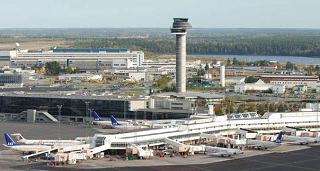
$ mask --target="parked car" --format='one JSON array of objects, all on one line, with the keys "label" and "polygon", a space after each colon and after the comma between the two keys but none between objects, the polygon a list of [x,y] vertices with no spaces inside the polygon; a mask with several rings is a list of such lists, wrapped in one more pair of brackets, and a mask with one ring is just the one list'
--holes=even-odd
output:
[{"label": "parked car", "polygon": [[170,152],[165,150],[161,151],[164,153],[162,154],[169,155],[170,155]]}]

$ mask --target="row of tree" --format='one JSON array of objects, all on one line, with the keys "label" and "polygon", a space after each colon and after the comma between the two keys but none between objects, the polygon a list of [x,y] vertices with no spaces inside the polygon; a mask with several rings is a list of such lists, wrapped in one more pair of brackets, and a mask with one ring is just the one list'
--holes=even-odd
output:
[{"label": "row of tree", "polygon": [[235,110],[235,105],[233,101],[232,100],[229,102],[216,105],[215,106],[214,110],[216,115],[222,115],[224,112],[225,109],[225,113],[242,113],[247,111],[248,112],[256,112],[261,115],[262,115],[267,112],[284,112],[287,110],[291,111],[295,111],[295,109],[293,105],[287,106],[283,103],[281,103],[277,105],[274,103],[262,103],[257,106],[256,105],[255,103],[250,103],[246,105],[244,104],[239,104],[237,110]]},{"label": "row of tree", "polygon": [[[297,36],[293,35],[292,37],[263,37],[255,38],[253,37],[241,39],[235,39],[219,41],[212,39],[201,38],[201,39],[192,37],[188,38],[187,53],[190,54],[206,54],[210,55],[214,54],[237,55],[270,55],[293,56],[320,56],[320,36]],[[140,50],[160,54],[175,54],[175,40],[171,39],[153,39],[129,38],[125,39],[113,38],[111,39],[84,39],[75,41],[72,47],[91,48],[121,48],[126,47],[135,50]]]},{"label": "row of tree", "polygon": [[[60,63],[56,61],[50,61],[52,62],[47,62],[44,66],[43,64],[35,65],[31,66],[31,69],[36,71],[38,73],[44,73],[48,75],[58,75],[60,73],[72,74],[75,73],[80,73],[80,69],[78,67],[74,68],[73,68],[69,66],[65,67],[61,67]],[[28,67],[24,66],[23,65],[22,69],[26,69]]]}]

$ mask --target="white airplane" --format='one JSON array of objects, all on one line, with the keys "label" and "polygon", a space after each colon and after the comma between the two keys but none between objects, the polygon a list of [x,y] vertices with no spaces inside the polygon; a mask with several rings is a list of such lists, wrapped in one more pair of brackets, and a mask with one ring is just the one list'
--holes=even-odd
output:
[{"label": "white airplane", "polygon": [[92,112],[93,120],[93,124],[97,125],[110,126],[111,126],[111,122],[110,121],[106,121],[99,117],[99,115],[94,111]]},{"label": "white airplane", "polygon": [[308,137],[304,137],[292,136],[284,135],[283,138],[284,141],[288,141],[296,143],[301,144],[301,145],[311,143],[315,143],[319,142],[319,136],[318,138]]},{"label": "white airplane", "polygon": [[111,122],[112,126],[112,128],[124,130],[132,130],[137,129],[150,128],[150,126],[138,125],[139,124],[135,125],[131,123],[127,123],[125,122],[124,124],[120,124],[114,117],[113,115],[110,115]]},{"label": "white airplane", "polygon": [[261,149],[267,149],[273,147],[275,147],[281,145],[282,135],[283,134],[281,130],[276,139],[277,140],[272,141],[268,141],[254,140],[247,140],[247,145],[249,145],[254,148]]},{"label": "white airplane", "polygon": [[84,143],[84,141],[72,140],[30,140],[26,139],[19,133],[14,133],[16,134],[11,134],[12,136],[16,136],[17,140],[18,140],[17,142],[18,144],[33,145],[49,145],[51,146],[61,144],[67,144],[65,145],[74,144],[79,144]]},{"label": "white airplane", "polygon": [[37,153],[43,151],[48,151],[56,149],[56,148],[52,146],[40,145],[20,145],[15,143],[9,135],[5,133],[4,136],[5,136],[6,144],[2,144],[6,147],[15,150],[25,152]]},{"label": "white airplane", "polygon": [[231,157],[233,155],[242,154],[245,152],[241,149],[243,148],[241,146],[240,149],[225,148],[217,147],[210,146],[206,146],[205,149],[206,152],[209,152],[210,155],[217,155],[222,157],[227,156]]},{"label": "white airplane", "polygon": [[[137,125],[139,124],[134,121],[130,120],[122,121],[120,122],[116,120],[113,115],[110,115],[111,121],[107,121],[103,119],[94,111],[92,112],[93,120],[93,124],[97,125],[108,126],[112,128],[114,124],[113,125],[112,119],[113,121],[115,120],[117,124],[118,123],[124,125],[124,124],[129,125]],[[146,124],[148,123],[144,123],[142,124]]]}]

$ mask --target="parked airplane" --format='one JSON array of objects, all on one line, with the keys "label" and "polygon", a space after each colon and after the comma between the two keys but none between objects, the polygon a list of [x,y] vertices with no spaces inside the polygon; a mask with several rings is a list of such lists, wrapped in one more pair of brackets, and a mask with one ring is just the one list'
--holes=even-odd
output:
[{"label": "parked airplane", "polygon": [[[95,111],[92,112],[93,120],[93,124],[98,125],[102,125],[104,129],[105,128],[119,128],[123,127],[118,125],[126,125],[126,129],[139,128],[164,128],[176,126],[178,121],[172,120],[169,124],[168,120],[157,120],[157,122],[156,123],[152,123],[152,121],[148,122],[147,121],[143,121],[140,123],[130,120],[128,120],[120,122],[118,121],[114,122],[116,124],[112,124],[112,122],[110,121],[103,120]],[[110,118],[115,117],[111,115]],[[103,132],[105,132],[106,131],[102,131]],[[135,126],[137,127],[132,127]],[[100,132],[101,132],[101,130],[99,131]]]},{"label": "parked airplane", "polygon": [[92,112],[93,120],[93,124],[97,125],[101,125],[106,126],[107,125],[111,126],[111,122],[110,121],[106,121],[99,117],[99,115],[94,111]]},{"label": "parked airplane", "polygon": [[113,128],[117,129],[121,129],[130,130],[136,129],[149,128],[150,126],[137,125],[131,123],[127,123],[125,122],[124,124],[120,124],[113,115],[110,115],[111,123]]},{"label": "parked airplane", "polygon": [[254,148],[261,149],[265,149],[278,146],[281,145],[282,135],[283,134],[281,130],[276,139],[277,140],[271,141],[273,142],[268,141],[254,140],[247,140],[247,145],[249,145]]},{"label": "parked airplane", "polygon": [[16,134],[11,134],[12,136],[16,136],[16,137],[18,141],[16,142],[20,144],[33,145],[49,145],[51,146],[61,144],[78,144],[83,143],[83,142],[76,140],[28,140],[23,137],[20,133],[14,133]]},{"label": "parked airplane", "polygon": [[308,137],[304,137],[292,136],[284,135],[283,138],[284,141],[289,141],[294,143],[301,144],[301,145],[311,143],[315,143],[319,142],[319,136],[318,138]]},{"label": "parked airplane", "polygon": [[3,135],[5,136],[6,144],[3,144],[4,146],[14,150],[20,151],[27,152],[37,153],[41,151],[46,151],[53,150],[56,148],[52,146],[40,145],[20,145],[15,143],[10,136],[6,133]]},{"label": "parked airplane", "polygon": [[243,148],[241,146],[240,149],[225,148],[217,147],[210,146],[206,146],[205,148],[206,152],[209,152],[209,154],[214,155],[218,155],[222,157],[227,156],[231,157],[230,156],[239,154],[243,154],[245,152],[241,149]]},{"label": "parked airplane", "polygon": [[[91,112],[93,113],[93,124],[98,125],[106,126],[106,127],[110,126],[110,128],[114,128],[114,125],[118,125],[117,124],[121,125],[125,124],[126,125],[133,125],[134,122],[132,120],[122,121],[121,123],[116,120],[113,115],[110,116],[111,120],[112,121],[107,121],[102,119],[95,111]],[[113,118],[116,122],[112,122]]]}]

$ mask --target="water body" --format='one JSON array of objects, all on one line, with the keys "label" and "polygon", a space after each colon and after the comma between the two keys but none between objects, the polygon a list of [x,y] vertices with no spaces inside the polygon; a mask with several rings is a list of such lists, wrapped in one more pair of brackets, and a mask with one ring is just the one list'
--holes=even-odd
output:
[{"label": "water body", "polygon": [[300,64],[307,64],[320,65],[320,58],[307,57],[291,56],[259,56],[241,55],[200,55],[203,56],[210,57],[215,57],[230,58],[231,62],[233,58],[237,58],[238,60],[245,61],[251,61],[249,62],[263,60],[272,61],[276,61],[280,63],[285,63],[289,61],[293,63]]}]

